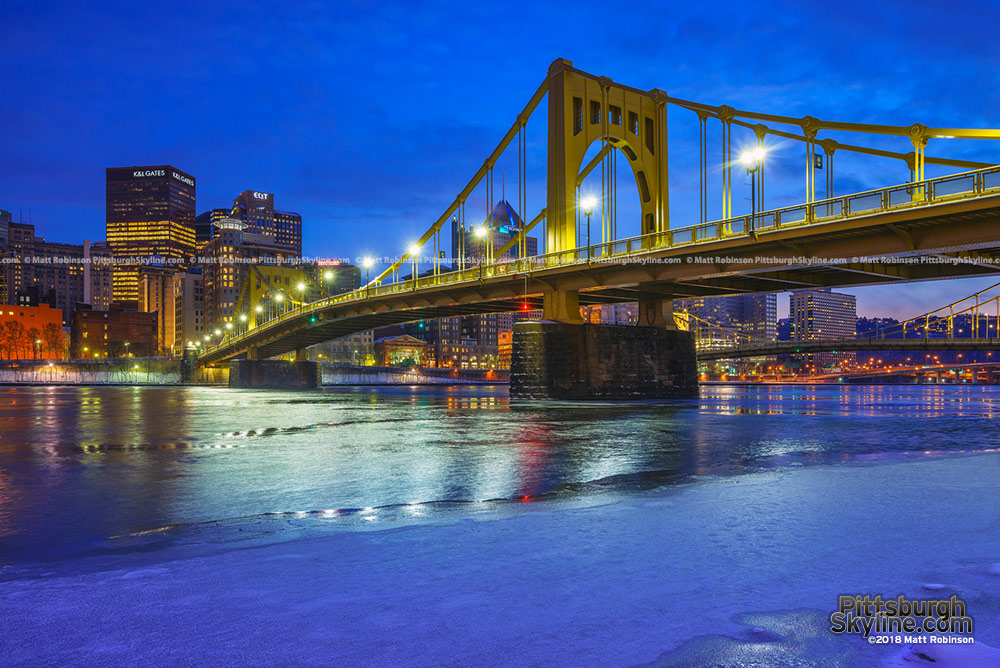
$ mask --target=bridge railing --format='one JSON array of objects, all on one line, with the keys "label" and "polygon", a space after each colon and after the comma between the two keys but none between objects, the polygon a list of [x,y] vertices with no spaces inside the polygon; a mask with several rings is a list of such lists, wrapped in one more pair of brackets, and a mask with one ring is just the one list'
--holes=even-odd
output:
[{"label": "bridge railing", "polygon": [[962,199],[1000,194],[1000,165],[977,170],[835,197],[818,201],[684,227],[665,230],[573,249],[512,260],[498,260],[480,263],[463,269],[376,285],[371,285],[292,309],[250,331],[235,331],[202,354],[239,344],[262,325],[272,327],[300,316],[317,312],[334,305],[453,284],[474,282],[496,277],[530,273],[562,266],[590,264],[602,261],[619,260],[661,250],[691,246],[730,238],[743,237],[795,227],[820,224],[883,212]]},{"label": "bridge railing", "polygon": [[[820,200],[813,203],[803,204],[642,235],[593,245],[589,248],[576,249],[575,260],[582,261],[605,257],[618,257],[754,234],[807,225],[818,224],[894,210],[994,194],[1000,190],[1000,165],[989,168]],[[536,256],[540,259],[553,258],[564,254],[555,253]]]}]

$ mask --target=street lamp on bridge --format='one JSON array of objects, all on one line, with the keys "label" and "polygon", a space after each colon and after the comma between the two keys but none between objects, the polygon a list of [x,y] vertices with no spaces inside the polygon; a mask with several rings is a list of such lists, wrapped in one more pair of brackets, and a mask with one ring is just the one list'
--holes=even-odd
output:
[{"label": "street lamp on bridge", "polygon": [[590,259],[591,253],[590,219],[597,202],[596,196],[588,196],[581,199],[581,204],[587,219],[587,255]]},{"label": "street lamp on bridge", "polygon": [[362,263],[366,271],[366,296],[370,296],[370,268],[373,266],[374,262],[372,258],[367,256],[363,258]]},{"label": "street lamp on bridge", "polygon": [[760,145],[755,148],[741,152],[740,159],[746,169],[747,174],[751,176],[751,213],[749,231],[751,232],[755,230],[756,186],[755,176],[757,171],[762,165],[763,160],[765,156],[765,151]]},{"label": "street lamp on bridge", "polygon": [[412,275],[414,290],[417,286],[417,281],[418,259],[421,248],[418,244],[412,244],[409,249],[409,254],[412,260]]},{"label": "street lamp on bridge", "polygon": [[476,228],[473,235],[478,239],[482,240],[479,262],[481,271],[482,265],[486,259],[486,248],[488,244],[487,238],[489,234],[489,229],[485,224]]}]

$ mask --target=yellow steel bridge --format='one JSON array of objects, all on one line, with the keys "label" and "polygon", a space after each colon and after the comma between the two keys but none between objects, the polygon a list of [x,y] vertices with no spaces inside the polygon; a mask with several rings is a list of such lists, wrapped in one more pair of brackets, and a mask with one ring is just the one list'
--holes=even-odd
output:
[{"label": "yellow steel bridge", "polygon": [[[580,323],[579,305],[637,301],[641,325],[671,327],[672,300],[682,298],[993,275],[1000,261],[1000,166],[926,156],[925,148],[935,138],[1000,139],[1000,131],[844,123],[757,113],[677,99],[660,90],[642,91],[577,69],[563,59],[552,62],[548,74],[495,150],[442,214],[412,246],[359,290],[310,302],[289,300],[269,319],[235,319],[202,345],[198,361],[208,364],[239,358],[260,359],[293,352],[302,357],[306,346],[383,325],[428,318],[542,308],[546,319]],[[492,211],[494,167],[516,138],[518,155],[518,212],[526,209],[526,125],[544,98],[548,98],[548,155],[546,204],[503,247],[492,247],[494,221],[488,217],[479,229],[486,240],[485,254],[477,258],[457,257],[450,267],[441,262],[442,234],[452,223],[472,230],[464,209],[474,190],[484,188]],[[801,142],[805,147],[805,199],[798,205],[732,216],[733,126],[751,129],[761,150],[768,135]],[[669,219],[667,123],[668,104],[697,114],[701,132],[701,221],[674,227]],[[816,200],[816,156],[821,149],[827,158],[827,193],[831,188],[833,154],[842,150],[906,162],[912,179],[904,184]],[[612,163],[624,154],[635,177],[641,212],[641,235],[618,239]],[[722,220],[709,221],[706,124],[712,118],[722,125]],[[584,213],[579,190],[584,177],[600,166],[606,176],[600,206],[600,242],[590,243],[578,233]],[[909,141],[913,151],[898,153],[818,138],[825,131],[897,136]],[[754,202],[764,202],[764,166],[757,152],[745,166],[754,176]],[[525,236],[540,225],[547,253],[526,257]],[[954,168],[959,172],[942,178],[924,178],[927,163]],[[421,257],[431,259],[427,275],[400,276]],[[601,148],[587,164],[582,163],[595,143]]]}]

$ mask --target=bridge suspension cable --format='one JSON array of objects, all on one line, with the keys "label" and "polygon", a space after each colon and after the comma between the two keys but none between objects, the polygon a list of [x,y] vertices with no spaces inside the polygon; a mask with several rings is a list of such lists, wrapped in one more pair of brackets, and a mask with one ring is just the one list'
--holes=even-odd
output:
[{"label": "bridge suspension cable", "polygon": [[[416,242],[415,246],[422,247],[433,237],[461,206],[464,223],[464,205],[474,190],[485,177],[490,176],[488,187],[492,188],[492,171],[497,161],[514,139],[520,136],[522,129],[545,95],[548,89],[548,79],[545,79],[539,86],[515,121],[488,158],[444,212]],[[367,283],[367,285],[377,285],[393,274],[406,262],[412,258],[408,250],[396,261]],[[489,193],[486,201],[491,201]],[[520,215],[525,215],[522,209]]]}]

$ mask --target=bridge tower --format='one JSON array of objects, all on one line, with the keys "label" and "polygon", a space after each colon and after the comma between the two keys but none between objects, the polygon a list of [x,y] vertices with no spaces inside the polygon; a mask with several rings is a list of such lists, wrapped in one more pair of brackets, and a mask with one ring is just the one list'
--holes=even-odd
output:
[{"label": "bridge tower", "polygon": [[[511,376],[512,398],[597,399],[680,397],[697,395],[697,368],[692,334],[674,328],[671,299],[639,285],[639,324],[633,327],[582,323],[577,291],[553,289],[543,294],[543,321],[515,324]],[[657,234],[668,230],[667,94],[660,90],[642,91],[574,69],[568,60],[558,59],[551,64],[548,75],[547,253],[566,253],[568,261],[577,259],[578,186],[584,158],[595,141],[603,143],[602,152],[617,150],[627,157],[640,198],[642,244],[657,245]]]},{"label": "bridge tower", "polygon": [[[610,78],[591,74],[574,69],[570,60],[557,59],[550,65],[547,80],[548,106],[547,218],[546,253],[575,251],[578,201],[577,184],[583,161],[590,147],[596,142],[604,142],[606,150],[619,150],[627,159],[634,176],[640,200],[642,235],[649,235],[669,229],[669,211],[666,93],[658,89],[643,91],[613,82]],[[578,296],[575,292],[552,291],[544,294],[544,319],[580,324]],[[641,299],[640,309],[655,314],[649,324],[671,326],[663,317],[664,305],[671,313],[670,304]],[[656,237],[648,237],[651,246]]]}]

